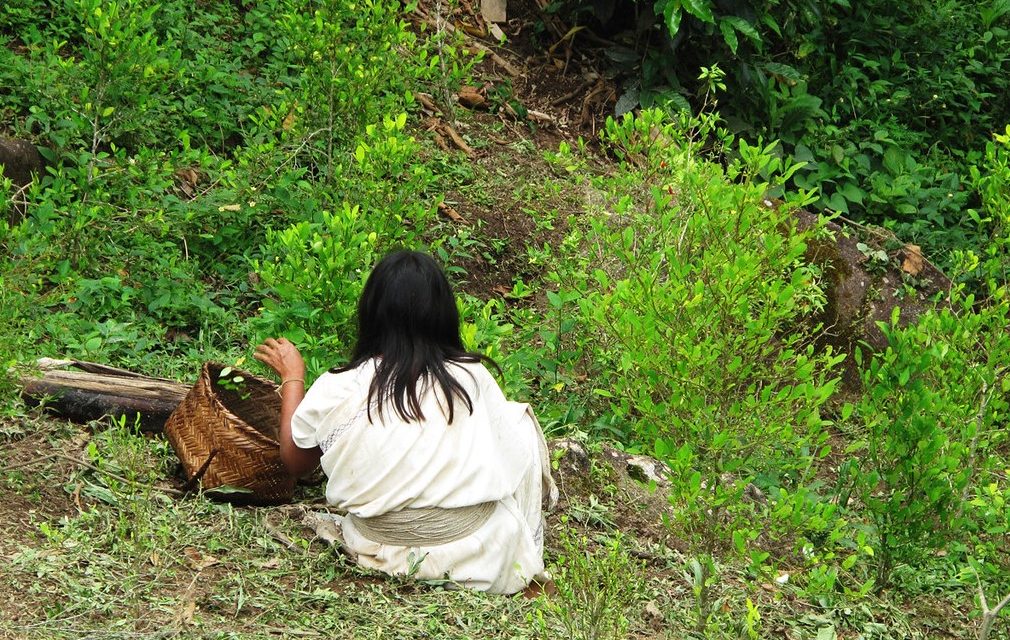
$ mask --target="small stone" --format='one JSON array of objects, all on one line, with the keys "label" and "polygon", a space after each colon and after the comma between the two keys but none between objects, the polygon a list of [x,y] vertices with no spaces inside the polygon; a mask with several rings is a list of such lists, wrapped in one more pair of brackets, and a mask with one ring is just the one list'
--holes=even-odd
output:
[{"label": "small stone", "polygon": [[645,606],[644,611],[645,617],[648,619],[660,621],[665,620],[665,616],[658,606],[655,601],[649,601]]},{"label": "small stone", "polygon": [[654,482],[660,486],[666,485],[667,481],[662,463],[646,456],[631,456],[626,460],[628,475],[633,478],[642,482]]},{"label": "small stone", "polygon": [[559,467],[565,471],[584,474],[588,473],[590,465],[588,453],[584,446],[572,439],[565,438],[550,442],[550,448],[553,454],[558,452],[562,452],[560,456],[555,455],[551,457],[558,461]]}]

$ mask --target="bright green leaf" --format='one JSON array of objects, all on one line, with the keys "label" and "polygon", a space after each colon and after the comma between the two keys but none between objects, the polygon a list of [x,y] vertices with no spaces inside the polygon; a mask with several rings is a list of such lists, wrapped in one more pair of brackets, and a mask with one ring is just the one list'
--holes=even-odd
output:
[{"label": "bright green leaf", "polygon": [[708,23],[714,23],[715,19],[712,10],[712,4],[710,0],[682,0],[683,8],[698,19]]},{"label": "bright green leaf", "polygon": [[725,41],[734,55],[736,54],[738,46],[738,39],[732,25],[727,20],[721,20],[719,23],[719,27]]}]

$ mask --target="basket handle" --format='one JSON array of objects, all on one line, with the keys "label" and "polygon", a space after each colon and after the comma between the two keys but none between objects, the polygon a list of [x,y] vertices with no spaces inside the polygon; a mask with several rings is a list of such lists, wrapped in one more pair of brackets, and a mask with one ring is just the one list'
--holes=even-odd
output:
[{"label": "basket handle", "polygon": [[214,458],[218,453],[219,449],[213,449],[210,453],[206,460],[189,480],[183,488],[183,491],[187,492],[193,490],[202,477],[206,472]]}]

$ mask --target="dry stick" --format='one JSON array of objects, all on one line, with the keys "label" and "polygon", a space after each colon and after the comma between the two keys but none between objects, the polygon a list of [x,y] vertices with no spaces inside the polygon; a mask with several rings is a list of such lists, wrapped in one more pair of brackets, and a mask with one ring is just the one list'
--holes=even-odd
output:
[{"label": "dry stick", "polygon": [[[27,210],[28,202],[25,194],[34,181],[29,181],[29,182],[15,190],[11,195],[10,200],[13,205],[19,204],[17,200],[20,196],[20,203],[22,206],[22,210],[23,214],[27,215]],[[10,213],[10,219],[12,225],[14,222],[14,217],[15,211],[13,208]]]},{"label": "dry stick", "polygon": [[590,77],[573,90],[558,98],[550,102],[550,106],[554,107],[566,102],[577,96],[589,88],[596,82],[597,78],[593,77]]},{"label": "dry stick", "polygon": [[434,113],[442,113],[442,109],[435,104],[431,96],[424,93],[418,92],[414,94],[415,99],[426,109]]},{"label": "dry stick", "polygon": [[982,626],[979,632],[978,640],[988,640],[988,637],[1002,608],[1010,603],[1010,594],[1003,598],[993,609],[989,609],[988,604],[981,581],[977,571],[973,565],[972,570],[975,575],[977,581],[979,597],[983,612]]},{"label": "dry stick", "polygon": [[[470,36],[464,32],[455,28],[456,27],[447,21],[443,27],[450,33],[461,32],[465,40],[467,40],[472,48],[485,53],[497,64],[505,70],[510,75],[514,77],[520,74],[518,70],[506,60],[489,48],[481,43],[477,42]],[[440,26],[426,14],[418,8],[414,8],[414,13],[422,22],[437,30]]]},{"label": "dry stick", "polygon": [[264,527],[273,538],[291,550],[305,555],[305,550],[293,543],[294,542],[269,521],[269,516],[265,516],[262,522]]},{"label": "dry stick", "polygon": [[266,627],[265,629],[268,633],[282,636],[283,637],[297,636],[304,637],[322,637],[318,632],[278,627]]},{"label": "dry stick", "polygon": [[49,454],[44,456],[3,468],[1,472],[6,473],[26,467],[44,462],[57,456],[59,454]]},{"label": "dry stick", "polygon": [[442,130],[448,135],[455,145],[469,157],[473,157],[475,155],[475,151],[467,144],[456,130],[449,124],[446,122],[442,122]]},{"label": "dry stick", "polygon": [[536,110],[528,109],[527,114],[529,118],[543,123],[557,124],[557,121],[551,116],[545,113]]},{"label": "dry stick", "polygon": [[547,10],[550,4],[550,0],[536,0],[536,4],[541,10],[543,19],[545,24],[556,38],[563,39],[565,31],[559,20],[556,16],[547,14]]},{"label": "dry stick", "polygon": [[499,66],[507,72],[510,76],[515,77],[520,75],[518,69],[501,56],[486,46],[481,43],[472,41],[467,53],[483,52],[489,57]]},{"label": "dry stick", "polygon": [[591,92],[585,96],[582,106],[582,110],[580,116],[580,124],[585,125],[589,117],[589,111],[590,105],[597,95],[601,94],[606,91],[606,86],[602,78],[598,78],[597,84]]},{"label": "dry stick", "polygon": [[51,456],[60,458],[81,466],[88,468],[98,473],[103,474],[120,481],[137,487],[157,490],[173,496],[182,497],[188,494],[185,492],[168,487],[159,487],[138,482],[100,468],[85,461],[62,453],[55,453]]}]

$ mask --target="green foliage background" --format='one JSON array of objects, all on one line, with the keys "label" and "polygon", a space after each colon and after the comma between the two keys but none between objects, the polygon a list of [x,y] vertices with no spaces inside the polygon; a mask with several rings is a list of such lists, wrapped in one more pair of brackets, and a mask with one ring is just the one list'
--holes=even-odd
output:
[{"label": "green foliage background", "polygon": [[[614,33],[613,44],[604,51],[627,79],[618,112],[641,104],[673,110],[697,108],[703,93],[696,79],[700,67],[717,65],[727,72],[727,90],[720,98],[720,112],[732,130],[747,137],[780,140],[781,153],[808,164],[791,179],[789,187],[819,191],[816,207],[892,228],[903,238],[920,244],[947,266],[955,250],[976,245],[992,230],[988,222],[976,214],[980,198],[970,176],[971,167],[979,165],[986,141],[1010,122],[1010,3],[985,1],[850,2],[846,0],[737,1],[689,0],[605,0],[598,2],[569,1],[554,6],[576,23]],[[631,26],[624,17],[633,12],[637,19]]]},{"label": "green foliage background", "polygon": [[[598,171],[599,155],[584,141],[569,141],[544,155],[562,189],[589,194],[555,247],[524,247],[537,279],[516,278],[510,301],[459,296],[465,341],[500,361],[508,393],[533,402],[549,431],[656,456],[670,468],[668,530],[683,541],[694,632],[701,637],[759,637],[757,609],[728,610],[711,595],[730,573],[753,585],[791,575],[794,596],[832,613],[872,604],[886,586],[907,598],[942,586],[970,602],[975,576],[989,592],[1010,590],[1007,436],[1008,370],[1006,281],[1010,180],[1007,3],[736,2],[661,0],[640,4],[639,28],[609,56],[637,77],[597,141],[612,163]],[[21,0],[0,6],[0,127],[45,149],[48,173],[23,194],[24,220],[15,219],[7,183],[0,225],[0,367],[47,357],[73,356],[188,379],[204,359],[240,360],[266,335],[287,335],[303,349],[312,377],[343,360],[354,338],[354,304],[371,266],[388,249],[405,245],[433,252],[456,280],[467,277],[460,265],[480,241],[434,214],[448,186],[467,176],[466,161],[438,151],[419,129],[414,92],[451,93],[477,62],[447,33],[414,32],[397,0],[267,0],[251,3],[123,0]],[[888,348],[859,354],[864,387],[856,397],[839,392],[840,354],[816,346],[828,282],[804,257],[809,241],[832,239],[825,223],[800,231],[792,212],[811,205],[891,227],[942,256],[956,282],[946,298],[911,325],[896,318],[884,327]],[[583,603],[596,582],[625,599],[633,594],[573,551],[569,537],[561,575],[566,601]],[[56,542],[91,535],[91,515],[45,537]],[[623,612],[599,604],[615,634],[628,627]],[[564,611],[548,607],[541,628],[565,628]],[[630,567],[615,542],[599,566]],[[122,428],[123,450],[148,446]],[[593,4],[599,24],[607,23],[606,2]],[[3,412],[16,415],[24,408],[9,398]],[[576,4],[571,15],[589,17],[588,5]]]}]

